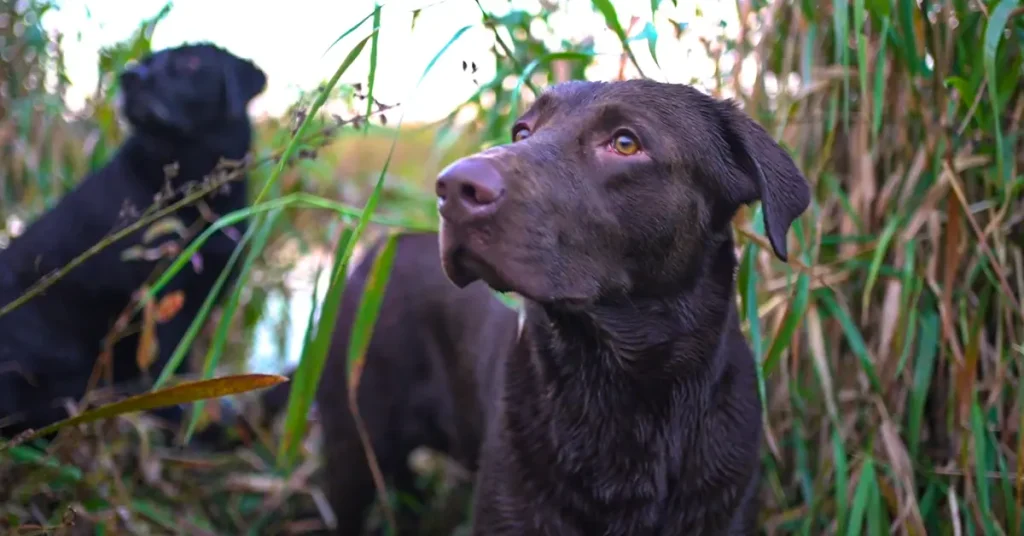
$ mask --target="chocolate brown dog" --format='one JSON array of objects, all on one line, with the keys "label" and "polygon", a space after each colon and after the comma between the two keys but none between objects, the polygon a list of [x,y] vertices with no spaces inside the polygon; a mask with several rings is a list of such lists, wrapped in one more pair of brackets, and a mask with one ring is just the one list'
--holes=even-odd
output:
[{"label": "chocolate brown dog", "polygon": [[444,271],[458,287],[481,279],[497,291],[515,291],[527,299],[525,325],[518,341],[495,370],[496,391],[483,395],[498,402],[495,413],[488,415],[475,492],[474,535],[712,535],[756,533],[761,425],[754,358],[741,333],[734,292],[736,263],[730,220],[741,205],[761,200],[767,234],[777,257],[787,259],[787,228],[810,204],[809,186],[789,156],[768,134],[731,103],[716,100],[688,86],[636,80],[612,83],[568,82],[549,89],[514,124],[511,143],[454,162],[437,178]]},{"label": "chocolate brown dog", "polygon": [[[474,535],[710,535],[755,533],[761,424],[754,358],[742,335],[734,299],[736,262],[730,220],[740,206],[761,199],[768,237],[778,258],[787,258],[787,228],[809,206],[809,187],[789,156],[763,130],[730,103],[715,100],[688,86],[633,81],[611,83],[571,82],[552,87],[514,124],[511,143],[459,160],[441,172],[436,184],[442,223],[439,247],[433,234],[403,235],[367,357],[358,399],[383,473],[403,491],[412,488],[406,457],[419,444],[449,453],[477,474]],[[318,392],[331,501],[339,519],[338,535],[356,536],[374,488],[347,404],[345,372],[349,330],[379,242],[355,270],[346,287],[331,354]],[[485,287],[527,297],[524,325]]]},{"label": "chocolate brown dog", "polygon": [[[53,273],[150,208],[159,195],[165,207],[201,185],[222,159],[241,160],[251,148],[252,130],[246,106],[266,85],[266,74],[256,65],[211,44],[193,44],[157,51],[121,73],[122,111],[132,132],[108,163],[87,176],[53,208],[38,218],[0,254],[0,306],[10,303],[43,277]],[[158,259],[126,255],[133,246],[156,251],[162,243],[182,238],[170,233],[145,243],[144,228],[103,249],[74,268],[44,292],[0,318],[0,421],[10,421],[0,434],[11,435],[26,428],[37,428],[67,416],[61,401],[81,398],[105,337],[130,302],[133,295],[154,273]],[[151,370],[157,374],[186,332],[231,255],[246,225],[236,223],[234,235],[215,233],[199,250],[200,263],[184,267],[171,281],[160,296],[180,291],[184,301],[176,315],[156,328],[159,348]],[[136,360],[139,334],[129,332],[113,349],[114,380],[117,385],[135,384],[141,375]],[[244,176],[203,198],[213,217],[246,207],[248,202]],[[208,225],[211,214],[205,214],[193,203],[173,213],[195,235]],[[174,418],[174,408],[164,413]]]}]

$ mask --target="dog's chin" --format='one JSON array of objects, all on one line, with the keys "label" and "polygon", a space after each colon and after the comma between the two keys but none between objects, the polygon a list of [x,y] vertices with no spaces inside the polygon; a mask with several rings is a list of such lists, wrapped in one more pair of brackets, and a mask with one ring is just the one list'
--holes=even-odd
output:
[{"label": "dog's chin", "polygon": [[582,311],[595,302],[593,298],[586,296],[565,295],[552,291],[545,281],[533,278],[529,275],[535,273],[538,269],[525,266],[510,265],[506,263],[499,264],[462,246],[457,246],[443,251],[442,260],[442,267],[449,280],[459,288],[463,288],[479,280],[495,291],[503,293],[515,292],[528,301],[566,311]]}]

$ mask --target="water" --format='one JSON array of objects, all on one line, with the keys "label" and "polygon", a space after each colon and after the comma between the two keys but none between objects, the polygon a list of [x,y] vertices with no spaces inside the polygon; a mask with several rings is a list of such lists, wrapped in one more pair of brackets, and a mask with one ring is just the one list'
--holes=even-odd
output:
[{"label": "water", "polygon": [[[284,278],[290,292],[286,293],[276,289],[270,291],[266,300],[265,309],[254,331],[252,347],[247,360],[247,370],[254,373],[277,373],[288,372],[297,365],[301,357],[306,328],[310,312],[314,304],[313,296],[314,286],[313,282],[317,261],[322,262],[316,299],[318,305],[322,302],[328,287],[330,275],[330,257],[325,260],[304,258],[297,267]],[[279,341],[278,330],[282,321],[286,322],[284,329],[284,341]],[[303,269],[303,262],[312,265],[313,270]],[[284,318],[287,307],[288,318]]]},{"label": "water", "polygon": [[[263,314],[254,330],[253,341],[247,361],[247,371],[255,373],[277,373],[288,372],[298,365],[302,352],[305,333],[310,313],[313,306],[314,279],[319,268],[319,282],[316,286],[316,305],[320,307],[328,289],[331,268],[333,264],[333,255],[325,251],[318,251],[300,258],[295,267],[285,276],[284,282],[290,292],[286,293],[276,290],[269,291]],[[360,260],[363,252],[363,244],[357,244],[348,266],[349,275]],[[279,338],[277,332],[282,321],[286,322],[283,345]],[[287,310],[287,320],[283,318]]]}]

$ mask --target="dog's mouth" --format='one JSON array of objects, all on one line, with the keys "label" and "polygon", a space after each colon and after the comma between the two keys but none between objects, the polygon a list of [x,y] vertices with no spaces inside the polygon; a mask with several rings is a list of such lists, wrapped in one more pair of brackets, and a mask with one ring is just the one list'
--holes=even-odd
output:
[{"label": "dog's mouth", "polygon": [[479,279],[493,290],[501,293],[514,292],[532,302],[575,310],[585,308],[594,302],[594,297],[553,292],[554,287],[543,277],[545,267],[516,262],[513,255],[497,246],[486,243],[481,235],[466,236],[467,231],[461,227],[457,228],[442,218],[439,236],[443,269],[448,277],[456,286],[463,288]]},{"label": "dog's mouth", "polygon": [[442,218],[439,236],[443,269],[450,280],[461,289],[477,280],[481,280],[494,290],[501,292],[514,291],[512,283],[502,267],[492,261],[486,250],[490,249],[478,239],[467,239],[464,232]]},{"label": "dog's mouth", "polygon": [[135,92],[123,94],[121,107],[125,117],[133,127],[149,130],[156,130],[167,134],[190,135],[192,129],[184,122],[161,100],[150,95]]},{"label": "dog's mouth", "polygon": [[443,262],[444,269],[453,283],[462,288],[477,280],[481,280],[494,290],[501,292],[509,292],[514,290],[506,277],[504,277],[500,268],[486,260],[480,255],[465,246],[458,245],[445,252]]}]

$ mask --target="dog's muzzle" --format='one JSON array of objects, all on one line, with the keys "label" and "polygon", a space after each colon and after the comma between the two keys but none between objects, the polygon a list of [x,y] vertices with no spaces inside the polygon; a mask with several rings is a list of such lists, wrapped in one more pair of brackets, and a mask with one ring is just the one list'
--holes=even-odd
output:
[{"label": "dog's muzzle", "polygon": [[121,73],[119,80],[121,85],[120,106],[127,119],[138,126],[154,127],[164,129],[169,129],[185,135],[192,133],[189,125],[182,121],[171,107],[160,98],[160,88],[154,87],[153,76],[149,69],[141,64],[137,64]]},{"label": "dog's muzzle", "polygon": [[442,252],[442,266],[451,281],[462,288],[477,279],[482,278],[493,286],[505,286],[486,253],[491,247],[494,216],[506,197],[505,180],[501,173],[488,159],[476,155],[461,159],[451,164],[440,173],[435,184],[439,213],[441,217],[439,238]]}]

